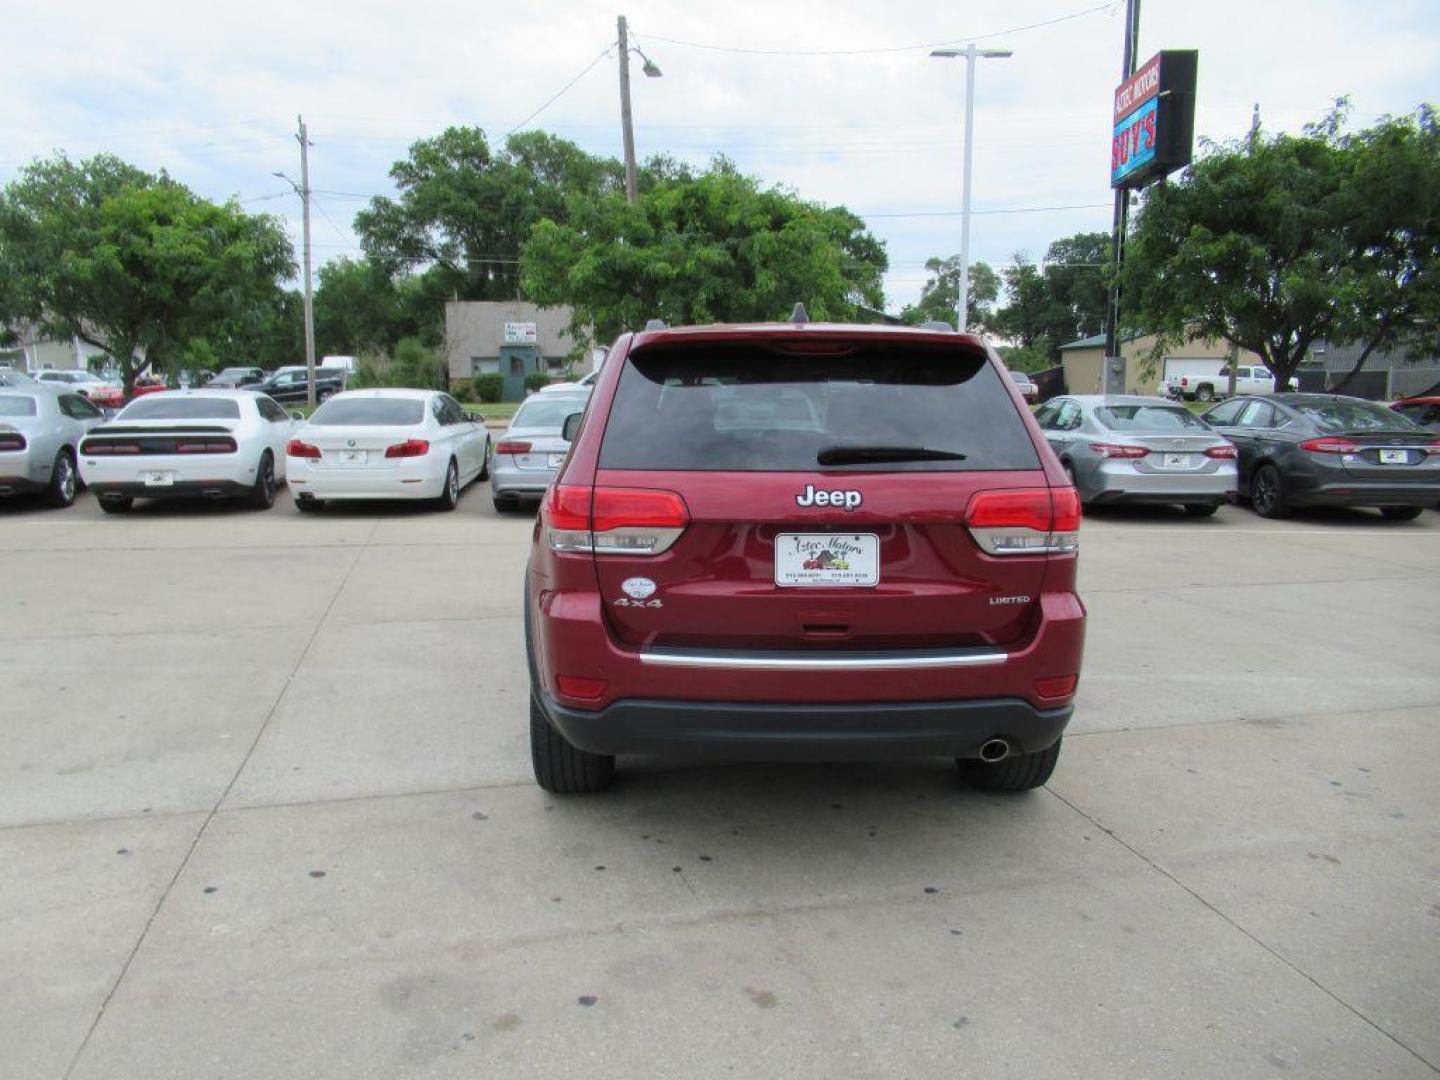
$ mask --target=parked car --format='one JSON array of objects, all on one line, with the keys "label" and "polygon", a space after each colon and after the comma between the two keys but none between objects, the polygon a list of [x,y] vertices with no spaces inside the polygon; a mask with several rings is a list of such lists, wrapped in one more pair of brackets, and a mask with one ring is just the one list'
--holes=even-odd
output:
[{"label": "parked car", "polygon": [[1233,399],[1211,408],[1202,418],[1238,447],[1241,492],[1247,495],[1255,512],[1265,517],[1283,517],[1296,507],[1316,505],[1378,508],[1387,519],[1410,520],[1440,501],[1440,439],[1403,416],[1375,402],[1345,396],[1310,394],[1290,394]]},{"label": "parked car", "polygon": [[265,377],[262,369],[255,367],[228,367],[223,369],[204,385],[209,389],[232,389],[260,383]]},{"label": "parked car", "polygon": [[[1056,764],[1080,669],[1086,612],[1074,590],[1080,509],[1074,489],[1011,389],[999,358],[974,336],[931,328],[805,324],[802,309],[793,323],[649,330],[619,338],[599,379],[587,413],[565,421],[572,448],[541,509],[527,570],[524,621],[531,682],[530,735],[535,778],[549,792],[595,792],[609,784],[616,754],[710,753],[729,759],[867,759],[930,755],[956,758],[965,777],[986,790],[1019,791],[1043,784]],[[768,423],[775,413],[790,418],[782,430]]]},{"label": "parked car", "polygon": [[72,505],[78,489],[77,449],[86,433],[104,420],[102,411],[70,387],[35,381],[26,385],[0,386],[0,496],[41,492],[53,508]]},{"label": "parked car", "polygon": [[116,391],[122,390],[120,384],[88,371],[76,369],[47,369],[39,372],[35,376],[38,381],[60,386],[67,386],[83,396],[94,400],[98,397],[106,400]]},{"label": "parked car", "polygon": [[[281,403],[304,403],[308,401],[308,385],[309,381],[307,368],[302,366],[281,367],[260,382],[245,385],[247,389],[267,394]],[[316,402],[322,402],[345,389],[346,371],[341,367],[324,368],[317,367],[315,377]]]},{"label": "parked car", "polygon": [[584,411],[590,395],[588,391],[573,391],[569,393],[541,393],[533,395],[520,405],[504,435],[496,445],[490,476],[493,503],[496,511],[507,512],[519,508],[524,501],[539,499],[554,479],[569,449],[569,442],[563,437],[562,430],[567,416]]},{"label": "parked car", "polygon": [[1036,420],[1085,505],[1140,502],[1181,504],[1191,516],[1208,516],[1237,493],[1236,447],[1182,406],[1158,397],[1109,395],[1055,397],[1038,410]]},{"label": "parked car", "polygon": [[338,393],[321,405],[287,446],[287,476],[298,509],[311,512],[334,500],[365,499],[431,499],[443,510],[455,509],[462,488],[471,481],[488,477],[491,441],[482,417],[469,415],[452,396],[431,390],[377,389]]},{"label": "parked car", "polygon": [[36,381],[26,373],[8,365],[0,365],[0,387],[22,385],[33,385]]},{"label": "parked car", "polygon": [[93,429],[80,445],[80,474],[107,514],[129,511],[135,498],[178,498],[243,499],[260,510],[273,505],[277,483],[285,480],[285,448],[297,426],[297,419],[268,397],[246,391],[205,389],[157,392],[129,403],[112,421]]},{"label": "parked car", "polygon": [[135,379],[131,396],[131,400],[152,394],[166,391],[170,388],[164,379],[154,376],[140,376]]},{"label": "parked car", "polygon": [[1039,398],[1039,387],[1033,381],[1027,373],[1016,371],[1009,371],[1009,377],[1015,384],[1027,404],[1035,404]]},{"label": "parked car", "polygon": [[1440,396],[1420,396],[1397,401],[1389,405],[1391,409],[1420,426],[1432,431],[1440,432]]},{"label": "parked car", "polygon": [[[1163,388],[1165,396],[1178,400],[1192,400],[1207,402],[1230,396],[1229,389],[1230,368],[1226,366],[1221,368],[1215,375],[1186,375],[1174,376],[1166,380]],[[1263,366],[1236,366],[1235,396],[1275,393],[1275,379],[1269,369]],[[1298,378],[1292,377],[1289,384],[1292,390],[1298,390]]]},{"label": "parked car", "polygon": [[578,389],[588,390],[592,388],[599,374],[599,371],[593,371],[574,381],[561,381],[552,383],[540,388],[540,393],[557,393],[572,392]]},{"label": "parked car", "polygon": [[349,375],[354,375],[358,370],[358,362],[355,356],[335,355],[331,355],[322,357],[317,366],[321,368],[339,370]]}]

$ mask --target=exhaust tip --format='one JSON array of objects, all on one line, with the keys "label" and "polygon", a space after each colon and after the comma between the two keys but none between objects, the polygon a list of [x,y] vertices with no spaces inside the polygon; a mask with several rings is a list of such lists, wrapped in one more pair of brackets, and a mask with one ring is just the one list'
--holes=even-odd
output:
[{"label": "exhaust tip", "polygon": [[998,762],[1009,756],[1011,750],[1009,742],[1002,738],[993,738],[983,743],[979,752],[981,760],[990,763]]}]

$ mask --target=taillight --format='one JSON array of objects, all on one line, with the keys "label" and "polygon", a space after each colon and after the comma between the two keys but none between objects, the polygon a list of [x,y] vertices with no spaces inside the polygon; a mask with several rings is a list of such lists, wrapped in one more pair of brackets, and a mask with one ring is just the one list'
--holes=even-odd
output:
[{"label": "taillight", "polygon": [[119,454],[140,454],[139,444],[133,443],[98,441],[84,441],[79,448],[82,455],[93,456],[99,456]]},{"label": "taillight", "polygon": [[1078,683],[1078,675],[1039,678],[1035,680],[1034,686],[1036,695],[1042,699],[1059,700],[1073,696]]},{"label": "taillight", "polygon": [[0,451],[17,451],[26,449],[27,444],[26,440],[23,435],[16,433],[0,433]]},{"label": "taillight", "polygon": [[547,491],[541,514],[552,550],[604,554],[657,555],[668,549],[683,532],[690,520],[687,507],[679,494],[665,490],[600,487],[593,489],[581,486],[556,484]]},{"label": "taillight", "polygon": [[1323,436],[1300,442],[1300,448],[1312,452],[1332,454],[1347,454],[1357,452],[1360,448],[1359,444],[1349,438],[1330,436]]},{"label": "taillight", "polygon": [[527,454],[531,452],[532,443],[525,441],[502,440],[495,446],[495,453],[509,455]]},{"label": "taillight", "polygon": [[1150,450],[1143,447],[1093,442],[1088,445],[1091,450],[1105,458],[1134,459],[1146,457]]},{"label": "taillight", "polygon": [[1237,459],[1237,449],[1232,443],[1208,448],[1203,452],[1206,457],[1214,459]]},{"label": "taillight", "polygon": [[1440,455],[1440,440],[1436,440],[1423,448],[1426,454],[1431,455]]},{"label": "taillight", "polygon": [[1188,377],[1181,377],[1180,382],[1181,387],[1188,386]]},{"label": "taillight", "polygon": [[430,445],[428,441],[420,439],[409,439],[401,443],[394,444],[387,448],[384,457],[389,458],[404,458],[424,456],[429,452]]},{"label": "taillight", "polygon": [[207,438],[177,441],[175,448],[176,453],[189,454],[199,453],[203,454],[232,453],[237,449],[234,439],[226,437],[219,438]]},{"label": "taillight", "polygon": [[286,452],[287,456],[292,457],[311,459],[320,459],[322,455],[319,448],[311,444],[306,443],[298,439],[292,439],[287,443]]},{"label": "taillight", "polygon": [[1078,548],[1078,533],[1081,517],[1080,501],[1074,487],[1052,489],[1038,488],[980,491],[971,497],[965,515],[966,524],[981,549],[992,555],[1052,553],[1074,553]]}]

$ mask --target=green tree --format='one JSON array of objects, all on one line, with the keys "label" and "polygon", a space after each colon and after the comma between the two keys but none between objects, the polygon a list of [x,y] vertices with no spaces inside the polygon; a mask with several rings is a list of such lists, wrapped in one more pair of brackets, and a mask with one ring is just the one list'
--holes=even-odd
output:
[{"label": "green tree", "polygon": [[570,198],[565,222],[543,220],[535,225],[522,254],[522,283],[527,295],[540,304],[573,304],[577,347],[585,347],[591,327],[600,342],[657,317],[674,324],[783,318],[801,300],[814,320],[855,318],[857,306],[880,307],[883,300],[881,277],[887,265],[883,244],[866,231],[862,221],[846,209],[810,203],[782,188],[764,189],[725,160],[717,159],[705,173],[690,178],[683,174],[655,181],[632,207],[619,192]]},{"label": "green tree", "polygon": [[[925,263],[929,278],[923,287],[919,303],[902,308],[900,317],[904,323],[915,325],[929,321],[943,321],[955,326],[959,291],[959,255],[946,258],[932,257]],[[994,304],[999,294],[1000,278],[987,263],[977,262],[970,266],[966,306],[968,327],[988,332],[993,329],[995,315]]]},{"label": "green tree", "polygon": [[1158,332],[1164,341],[1179,341],[1191,335],[1219,338],[1262,355],[1282,390],[1317,340],[1363,344],[1361,363],[1379,346],[1434,344],[1440,285],[1440,140],[1433,111],[1427,107],[1353,134],[1344,133],[1345,103],[1298,136],[1256,134],[1244,141],[1212,147],[1174,183],[1152,187],[1134,224],[1122,277],[1125,322],[1135,329]]},{"label": "green tree", "polygon": [[1043,265],[1038,266],[1022,253],[1017,253],[1011,266],[1003,271],[1007,303],[994,315],[994,328],[1029,349],[1041,340],[1047,342],[1053,359],[1058,345],[1102,332],[1107,298],[1107,269],[1110,239],[1105,233],[1079,233],[1053,242],[1048,247]]},{"label": "green tree", "polygon": [[56,337],[76,336],[113,357],[129,391],[148,354],[178,356],[188,339],[201,336],[216,323],[280,301],[277,280],[294,272],[293,250],[275,219],[244,214],[234,203],[218,205],[198,197],[164,174],[150,175],[108,154],[75,163],[61,156],[27,165],[0,195],[0,279],[7,280],[5,319],[30,318]]}]

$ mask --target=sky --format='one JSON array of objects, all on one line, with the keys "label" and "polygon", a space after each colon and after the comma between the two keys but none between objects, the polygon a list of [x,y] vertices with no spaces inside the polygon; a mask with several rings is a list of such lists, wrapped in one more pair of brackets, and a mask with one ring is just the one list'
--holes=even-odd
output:
[{"label": "sky", "polygon": [[[926,258],[959,251],[964,62],[930,58],[931,46],[967,42],[1014,50],[1013,58],[979,61],[976,74],[972,259],[1003,267],[1020,254],[1040,260],[1052,239],[1110,226],[1109,158],[1111,97],[1121,71],[1124,0],[974,0],[967,4],[777,0],[715,4],[622,0],[623,8],[587,2],[250,0],[243,4],[0,0],[0,21],[10,42],[0,73],[0,184],[27,162],[62,149],[74,159],[107,150],[149,170],[162,168],[208,198],[238,198],[248,210],[281,216],[299,248],[300,200],[275,171],[299,178],[296,116],[309,124],[315,260],[360,254],[350,220],[372,195],[394,193],[387,171],[413,141],[457,124],[480,126],[496,143],[518,125],[546,129],[598,154],[621,156],[615,16],[627,15],[633,40],[664,74],[649,80],[632,64],[637,155],[665,153],[700,166],[722,153],[762,180],[859,213],[888,250],[887,306],[894,311],[919,297]],[[1440,99],[1440,2],[1421,0],[1143,0],[1138,59],[1164,48],[1198,48],[1197,136],[1219,142],[1243,136],[1257,102],[1266,129],[1296,131],[1345,94],[1356,125]]]}]

